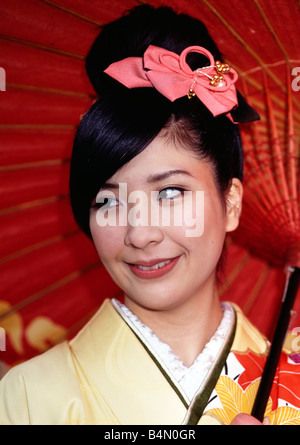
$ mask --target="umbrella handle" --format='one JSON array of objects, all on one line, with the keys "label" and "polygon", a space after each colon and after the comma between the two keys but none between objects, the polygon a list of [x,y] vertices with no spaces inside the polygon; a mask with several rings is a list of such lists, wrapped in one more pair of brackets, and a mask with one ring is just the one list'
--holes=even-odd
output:
[{"label": "umbrella handle", "polygon": [[289,325],[290,317],[300,282],[300,269],[296,266],[290,275],[283,300],[282,307],[274,335],[270,350],[262,375],[258,390],[252,410],[251,415],[262,421],[275,375],[281,352]]}]

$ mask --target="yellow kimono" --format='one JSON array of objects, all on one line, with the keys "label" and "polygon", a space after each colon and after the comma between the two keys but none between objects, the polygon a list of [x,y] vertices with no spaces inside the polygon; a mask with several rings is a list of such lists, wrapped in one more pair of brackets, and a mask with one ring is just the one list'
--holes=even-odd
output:
[{"label": "yellow kimono", "polygon": [[[250,413],[259,381],[268,346],[266,341],[235,306],[236,320],[229,332],[224,346],[207,377],[192,401],[188,402],[180,388],[148,345],[143,342],[134,331],[123,319],[114,307],[110,300],[106,300],[96,314],[73,340],[64,342],[43,354],[15,367],[6,374],[0,383],[0,424],[65,425],[63,424],[145,425],[229,424],[238,412]],[[293,390],[293,395],[281,391],[280,380],[282,374],[279,368],[267,409],[267,414],[271,419],[271,423],[280,423],[277,419],[300,424],[300,397],[297,404],[297,395]],[[299,389],[300,365],[283,355],[282,361],[284,372],[293,373]],[[289,378],[289,385],[294,384]]]}]

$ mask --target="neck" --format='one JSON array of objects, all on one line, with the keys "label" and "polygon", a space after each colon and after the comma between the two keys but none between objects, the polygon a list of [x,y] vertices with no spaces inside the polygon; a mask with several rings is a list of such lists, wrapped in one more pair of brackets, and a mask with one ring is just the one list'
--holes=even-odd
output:
[{"label": "neck", "polygon": [[198,295],[197,298],[189,299],[185,303],[167,310],[153,311],[137,305],[131,299],[125,298],[125,303],[130,310],[146,325],[157,335],[160,340],[169,345],[172,350],[183,363],[189,367],[191,365],[213,335],[221,321],[223,314],[216,289],[215,288],[210,298],[202,298]]}]

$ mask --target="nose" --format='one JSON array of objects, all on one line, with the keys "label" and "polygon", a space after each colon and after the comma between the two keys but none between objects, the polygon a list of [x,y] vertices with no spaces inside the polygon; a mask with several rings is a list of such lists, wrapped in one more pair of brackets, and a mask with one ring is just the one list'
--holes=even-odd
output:
[{"label": "nose", "polygon": [[135,226],[129,225],[125,237],[125,245],[128,246],[137,248],[142,249],[150,245],[154,245],[160,243],[164,239],[164,235],[160,227],[156,226],[140,226],[142,225]]}]

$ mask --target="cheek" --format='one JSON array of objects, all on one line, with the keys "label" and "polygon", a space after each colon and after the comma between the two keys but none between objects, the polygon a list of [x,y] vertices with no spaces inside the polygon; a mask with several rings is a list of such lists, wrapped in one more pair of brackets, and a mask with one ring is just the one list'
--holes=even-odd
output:
[{"label": "cheek", "polygon": [[204,234],[205,212],[205,208],[204,191],[197,191],[191,194],[187,193],[185,197],[183,209],[183,225],[185,229],[185,236],[188,238],[193,238],[202,236]]},{"label": "cheek", "polygon": [[198,192],[191,195],[186,194],[182,208],[182,217],[180,208],[174,210],[174,221],[181,221],[181,224],[175,224],[175,226],[181,226],[182,235],[188,238],[203,238],[203,242],[209,242],[211,240],[212,244],[223,241],[226,230],[226,216],[224,213],[223,207],[218,195],[214,194],[209,194],[202,191],[196,191]]},{"label": "cheek", "polygon": [[207,199],[204,211],[204,232],[206,235],[209,245],[212,250],[212,253],[218,255],[222,250],[226,233],[226,216],[222,205],[219,198],[215,197],[212,199]]},{"label": "cheek", "polygon": [[[222,205],[218,197],[214,195],[212,196],[203,194],[201,199],[199,198],[196,209],[187,221],[188,223],[185,227],[186,238],[190,248],[198,255],[204,255],[208,259],[209,257],[218,259],[223,247],[226,231],[226,220]],[[194,224],[192,230],[190,228],[192,224]],[[190,236],[191,240],[188,239]]]},{"label": "cheek", "polygon": [[175,200],[171,207],[169,218],[170,223],[166,224],[167,219],[166,217],[162,225],[171,227],[174,234],[177,232],[182,236],[189,238],[193,238],[201,236],[203,234],[204,226],[204,191],[199,191],[195,192],[185,191],[183,200]]},{"label": "cheek", "polygon": [[95,218],[91,217],[90,222],[90,228],[92,236],[93,241],[100,258],[104,263],[111,260],[117,256],[119,251],[124,245],[124,236],[120,227],[112,227],[108,226],[104,227],[100,227],[97,223]]}]

